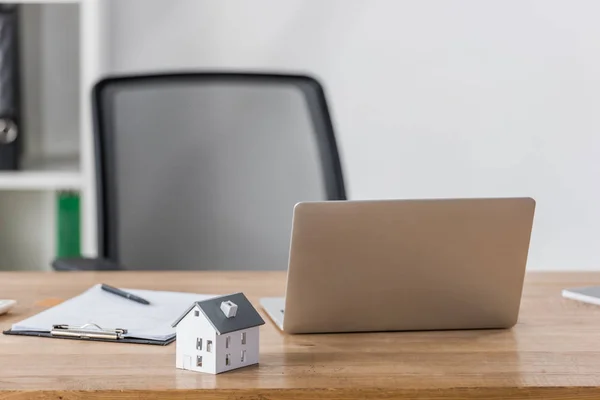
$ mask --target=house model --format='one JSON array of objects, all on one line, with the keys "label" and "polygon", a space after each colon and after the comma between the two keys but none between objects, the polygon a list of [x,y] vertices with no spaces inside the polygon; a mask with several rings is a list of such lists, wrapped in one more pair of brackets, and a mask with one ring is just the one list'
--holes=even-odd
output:
[{"label": "house model", "polygon": [[176,330],[176,368],[215,374],[259,363],[259,326],[265,322],[243,293],[236,293],[193,303],[172,325]]}]

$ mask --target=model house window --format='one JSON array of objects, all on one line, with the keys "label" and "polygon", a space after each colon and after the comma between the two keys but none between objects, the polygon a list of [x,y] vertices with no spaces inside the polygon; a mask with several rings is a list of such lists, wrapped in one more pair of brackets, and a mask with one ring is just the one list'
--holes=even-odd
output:
[{"label": "model house window", "polygon": [[227,336],[225,342],[225,347],[227,348],[231,347],[230,346],[231,337],[229,336]]},{"label": "model house window", "polygon": [[241,344],[246,344],[246,332],[242,332],[241,335]]},{"label": "model house window", "polygon": [[196,363],[198,367],[202,367],[202,356],[197,356],[197,361]]},{"label": "model house window", "polygon": [[198,310],[194,310],[194,315],[195,317],[199,317],[200,314]]},{"label": "model house window", "polygon": [[197,350],[202,350],[202,338],[197,338],[197,342],[196,346]]},{"label": "model house window", "polygon": [[245,360],[246,350],[242,350],[241,353],[241,361],[242,363],[246,361]]},{"label": "model house window", "polygon": [[229,366],[230,364],[230,354],[226,354],[225,362],[226,366]]},{"label": "model house window", "polygon": [[211,340],[207,340],[207,341],[206,345],[207,343],[206,350],[208,352],[212,352],[212,342]]}]

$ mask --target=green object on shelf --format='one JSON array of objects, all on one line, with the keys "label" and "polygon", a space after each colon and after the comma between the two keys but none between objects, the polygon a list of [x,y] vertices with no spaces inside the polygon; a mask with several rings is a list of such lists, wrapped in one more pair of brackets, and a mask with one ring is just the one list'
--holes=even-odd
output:
[{"label": "green object on shelf", "polygon": [[57,215],[56,258],[67,257],[78,257],[81,255],[80,242],[80,197],[78,192],[62,191],[57,193],[56,206],[57,204]]}]

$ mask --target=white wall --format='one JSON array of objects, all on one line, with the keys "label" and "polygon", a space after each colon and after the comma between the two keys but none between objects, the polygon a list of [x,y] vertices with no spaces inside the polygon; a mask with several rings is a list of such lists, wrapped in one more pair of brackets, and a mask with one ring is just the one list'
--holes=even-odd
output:
[{"label": "white wall", "polygon": [[329,94],[351,198],[402,198],[476,196],[533,196],[538,202],[529,269],[600,269],[600,131],[600,23],[600,2],[592,0],[569,1],[561,0],[410,0],[284,0],[176,0],[112,0],[108,3],[111,27],[110,62],[112,72],[127,72],[211,68],[240,68],[310,72],[321,78]]}]

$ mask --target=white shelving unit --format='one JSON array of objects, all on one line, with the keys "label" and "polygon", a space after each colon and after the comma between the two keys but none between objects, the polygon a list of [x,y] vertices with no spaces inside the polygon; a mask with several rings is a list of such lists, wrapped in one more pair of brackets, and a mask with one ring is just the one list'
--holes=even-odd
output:
[{"label": "white shelving unit", "polygon": [[80,190],[82,186],[81,174],[77,172],[33,172],[11,173],[6,173],[0,174],[0,190],[6,191],[15,190]]},{"label": "white shelving unit", "polygon": [[101,35],[103,8],[103,0],[17,0],[12,2],[21,3],[21,30],[20,41],[23,111],[24,150],[22,168],[17,171],[0,171],[0,270],[49,270],[51,261],[55,256],[56,191],[78,191],[81,197],[82,247],[83,254],[92,255],[96,253],[94,170],[91,118],[91,88],[101,75],[104,64]]}]

